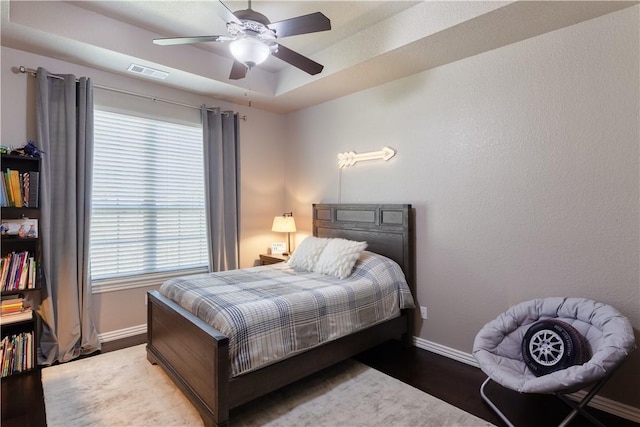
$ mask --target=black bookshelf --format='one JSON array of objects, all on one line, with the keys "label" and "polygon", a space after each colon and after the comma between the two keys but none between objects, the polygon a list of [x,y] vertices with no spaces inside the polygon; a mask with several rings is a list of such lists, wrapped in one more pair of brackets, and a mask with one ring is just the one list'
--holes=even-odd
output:
[{"label": "black bookshelf", "polygon": [[[1,207],[1,218],[3,226],[0,254],[4,260],[10,254],[24,254],[27,259],[31,257],[35,263],[31,285],[27,282],[22,286],[7,290],[8,274],[3,277],[2,289],[0,297],[5,304],[11,302],[16,304],[25,300],[34,305],[40,302],[41,277],[40,270],[42,245],[39,237],[27,237],[26,235],[6,234],[6,221],[38,220],[39,227],[40,213],[38,197],[33,198],[33,191],[39,191],[39,175],[41,163],[40,159],[24,156],[1,154],[1,171],[4,176],[3,185],[7,186],[7,170],[18,171],[23,207],[5,206]],[[10,353],[14,364],[4,360],[0,369],[2,422],[12,417],[21,404],[18,398],[25,384],[36,383],[40,378],[40,370],[37,364],[37,347],[40,324],[36,311],[32,309],[17,316],[1,316],[0,332],[3,344],[3,356]],[[28,174],[30,179],[29,185],[32,190],[29,198],[22,197],[27,190],[22,181],[24,174]],[[29,352],[30,365],[26,364],[26,352]],[[27,198],[30,206],[23,206]],[[31,334],[31,339],[27,340],[25,334]],[[33,177],[38,177],[37,181],[33,182]],[[17,345],[22,346],[18,352]],[[24,269],[20,274],[26,274]]]}]

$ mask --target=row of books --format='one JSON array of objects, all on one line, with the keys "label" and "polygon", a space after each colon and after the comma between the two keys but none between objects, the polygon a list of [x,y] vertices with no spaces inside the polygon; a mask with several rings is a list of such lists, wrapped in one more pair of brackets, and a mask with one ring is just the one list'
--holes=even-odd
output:
[{"label": "row of books", "polygon": [[13,291],[29,289],[36,289],[36,262],[33,256],[27,251],[22,252],[12,252],[8,254],[0,259],[1,267],[1,278],[0,282],[2,291]]},{"label": "row of books", "polygon": [[0,302],[0,325],[6,325],[18,322],[33,320],[33,313],[30,307],[25,307],[24,299],[19,297],[13,298],[3,298]]},{"label": "row of books", "polygon": [[37,208],[39,202],[38,198],[39,190],[39,172],[36,171],[24,172],[7,168],[6,172],[0,173],[0,178],[2,181],[0,196],[0,205],[3,207],[30,207]]},{"label": "row of books", "polygon": [[18,334],[5,336],[0,343],[1,364],[3,377],[34,368],[33,340],[33,336],[32,332],[24,332]]}]

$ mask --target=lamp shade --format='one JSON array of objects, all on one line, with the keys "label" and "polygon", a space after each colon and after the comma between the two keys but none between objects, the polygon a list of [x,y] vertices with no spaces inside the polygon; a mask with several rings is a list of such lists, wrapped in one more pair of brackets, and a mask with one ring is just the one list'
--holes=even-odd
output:
[{"label": "lamp shade", "polygon": [[250,68],[263,62],[267,59],[270,54],[270,50],[268,46],[257,39],[252,37],[244,37],[230,43],[229,47],[232,54],[235,59]]},{"label": "lamp shade", "polygon": [[296,232],[296,228],[295,221],[293,216],[276,216],[273,221],[272,231],[277,232]]}]

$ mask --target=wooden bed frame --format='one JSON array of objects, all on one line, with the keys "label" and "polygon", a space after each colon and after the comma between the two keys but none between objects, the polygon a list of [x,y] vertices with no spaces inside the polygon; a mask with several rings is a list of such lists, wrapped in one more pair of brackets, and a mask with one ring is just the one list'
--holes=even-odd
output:
[{"label": "wooden bed frame", "polygon": [[[147,359],[152,363],[160,365],[198,410],[206,426],[227,426],[231,409],[257,398],[393,338],[403,338],[410,343],[411,310],[403,310],[400,316],[262,368],[233,378],[229,374],[228,337],[156,291],[149,291],[148,303]],[[313,204],[313,235],[320,237],[337,237],[368,242],[368,250],[384,255],[394,260],[402,267],[414,296],[413,213],[410,205],[377,205]]]}]

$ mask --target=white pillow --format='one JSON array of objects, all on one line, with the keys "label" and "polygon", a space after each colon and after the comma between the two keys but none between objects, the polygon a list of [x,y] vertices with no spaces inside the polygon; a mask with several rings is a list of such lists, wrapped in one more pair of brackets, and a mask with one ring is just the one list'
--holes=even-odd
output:
[{"label": "white pillow", "polygon": [[313,271],[318,273],[331,275],[340,279],[344,279],[350,276],[353,268],[359,258],[361,253],[367,248],[367,242],[359,242],[337,238],[334,239],[330,239],[320,256]]},{"label": "white pillow", "polygon": [[307,271],[313,271],[316,264],[321,253],[330,239],[310,236],[303,240],[292,254],[288,261],[288,263],[292,268]]}]

